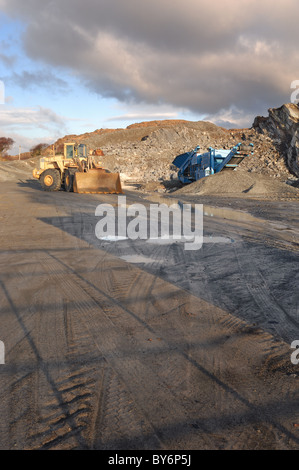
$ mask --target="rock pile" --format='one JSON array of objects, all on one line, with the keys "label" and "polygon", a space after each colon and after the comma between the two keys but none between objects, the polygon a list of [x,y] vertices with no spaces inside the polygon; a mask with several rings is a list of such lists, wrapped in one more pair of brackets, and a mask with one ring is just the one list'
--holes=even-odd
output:
[{"label": "rock pile", "polygon": [[200,180],[184,187],[176,192],[176,195],[190,195],[236,197],[267,199],[280,198],[286,198],[299,199],[299,190],[291,186],[279,181],[260,174],[257,175],[240,170],[239,171],[221,172],[212,176]]},{"label": "rock pile", "polygon": [[243,161],[237,171],[244,171],[271,177],[284,182],[299,175],[297,157],[299,150],[298,132],[299,109],[296,105],[285,105],[277,110],[270,110],[269,118],[256,117],[252,128],[228,130],[208,122],[194,122],[179,120],[156,121],[134,124],[124,129],[99,129],[91,133],[74,136],[67,136],[55,143],[55,147],[61,146],[63,142],[70,141],[85,143],[90,151],[97,149],[102,151],[102,156],[98,157],[101,164],[111,171],[120,173],[123,181],[133,181],[144,185],[157,183],[157,187],[164,191],[166,186],[159,186],[164,182],[175,181],[177,176],[177,169],[171,165],[176,156],[191,150],[199,145],[204,153],[209,147],[229,149],[240,142],[253,143],[255,150],[254,154]]},{"label": "rock pile", "polygon": [[294,104],[286,104],[279,108],[269,110],[269,117],[257,117],[254,122],[253,126],[257,131],[270,137],[275,145],[286,158],[288,167],[298,178],[299,176],[299,106]]},{"label": "rock pile", "polygon": [[255,129],[227,130],[205,123],[199,123],[202,125],[190,127],[185,125],[176,125],[172,128],[161,128],[151,131],[139,141],[131,142],[121,142],[116,146],[107,144],[102,147],[106,156],[101,160],[104,166],[113,171],[118,171],[124,174],[126,178],[145,183],[161,180],[167,181],[177,179],[177,169],[171,165],[177,155],[191,150],[199,145],[204,153],[209,147],[229,149],[240,142],[254,143],[255,153],[244,160],[240,166],[241,170],[265,175],[282,180],[286,180],[291,176],[284,157],[269,136],[259,133]]}]

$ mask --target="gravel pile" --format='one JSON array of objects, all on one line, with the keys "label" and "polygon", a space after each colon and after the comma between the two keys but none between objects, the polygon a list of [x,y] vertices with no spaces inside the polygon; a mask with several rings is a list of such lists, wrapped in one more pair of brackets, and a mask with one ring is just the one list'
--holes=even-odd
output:
[{"label": "gravel pile", "polygon": [[236,195],[244,197],[263,197],[270,198],[274,196],[286,198],[299,198],[299,189],[264,175],[259,175],[240,170],[235,171],[225,171],[215,175],[203,179],[184,187],[176,192],[175,194],[180,194],[222,196],[222,195],[227,197],[232,196],[236,197]]},{"label": "gravel pile", "polygon": [[37,166],[38,162],[37,158],[31,159],[18,161],[18,160],[6,162],[7,161],[0,161],[0,182],[9,181],[17,181],[27,179],[32,179],[32,172],[33,168]]},{"label": "gravel pile", "polygon": [[[289,170],[287,154],[282,150],[281,141],[279,141],[255,123],[254,127],[247,129],[232,129],[228,130],[208,122],[194,122],[177,120],[146,122],[132,125],[124,129],[98,129],[93,132],[80,135],[70,135],[58,140],[54,145],[58,152],[62,150],[64,142],[70,142],[85,143],[89,150],[101,149],[105,155],[97,158],[101,165],[111,171],[120,173],[123,184],[137,183],[140,189],[145,191],[149,188],[160,192],[173,191],[181,187],[177,177],[177,168],[171,164],[177,155],[190,151],[199,145],[204,153],[211,147],[218,149],[229,149],[241,142],[254,144],[254,155],[247,157],[240,165],[236,173],[223,176],[224,179],[229,178],[231,182],[242,177],[245,185],[241,191],[249,190],[247,194],[253,194],[252,191],[258,191],[262,184],[258,176],[265,177],[283,183],[287,181],[295,186],[297,179]],[[52,145],[45,151],[52,155]],[[18,166],[18,162],[14,162],[10,165]],[[266,121],[263,117],[262,122],[264,126]],[[210,184],[205,181],[202,185]],[[188,187],[184,191],[190,191]]]}]

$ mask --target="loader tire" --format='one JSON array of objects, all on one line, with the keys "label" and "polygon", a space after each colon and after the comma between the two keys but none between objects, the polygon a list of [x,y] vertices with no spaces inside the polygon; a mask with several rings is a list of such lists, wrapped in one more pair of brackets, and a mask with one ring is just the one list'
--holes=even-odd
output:
[{"label": "loader tire", "polygon": [[43,172],[40,177],[40,183],[42,187],[45,191],[58,191],[61,187],[61,178],[60,173],[58,170],[54,169],[48,169]]},{"label": "loader tire", "polygon": [[64,183],[64,187],[65,191],[69,192],[73,192],[73,184],[75,171],[70,170],[66,170],[65,172]]}]

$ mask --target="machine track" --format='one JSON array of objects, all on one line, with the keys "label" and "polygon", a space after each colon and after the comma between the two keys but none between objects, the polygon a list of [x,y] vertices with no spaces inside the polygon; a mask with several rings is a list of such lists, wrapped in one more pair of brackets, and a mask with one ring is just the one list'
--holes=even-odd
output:
[{"label": "machine track", "polygon": [[[264,272],[246,258],[247,242],[235,246],[223,258],[208,245],[203,252],[207,264],[186,258],[178,246],[152,247],[147,243],[145,252],[138,243],[135,250],[124,253],[119,245],[115,250],[105,244],[91,243],[91,219],[86,220],[86,213],[93,214],[94,208],[89,199],[69,193],[38,194],[31,188],[13,188],[8,193],[9,203],[2,213],[6,222],[1,227],[1,246],[0,305],[2,318],[0,336],[6,347],[6,364],[0,370],[0,440],[2,449],[158,449],[298,449],[299,439],[295,425],[299,421],[298,406],[298,377],[291,363],[289,345],[278,335],[290,333],[275,326],[275,334],[243,318],[244,310],[238,312],[236,296],[230,300],[231,284],[220,284],[225,297],[215,297],[211,284],[219,287],[220,272],[213,275],[212,269],[217,260],[226,263],[228,254],[235,256],[233,267],[226,268],[230,281],[241,278],[244,298],[265,312],[265,319],[271,322],[270,310],[290,323],[290,314],[281,300],[275,297]],[[125,255],[142,255],[153,259],[153,265],[135,265],[121,258]],[[28,209],[24,218],[22,203],[25,196]],[[175,276],[175,264],[182,276]],[[187,280],[182,274],[186,266]]]}]

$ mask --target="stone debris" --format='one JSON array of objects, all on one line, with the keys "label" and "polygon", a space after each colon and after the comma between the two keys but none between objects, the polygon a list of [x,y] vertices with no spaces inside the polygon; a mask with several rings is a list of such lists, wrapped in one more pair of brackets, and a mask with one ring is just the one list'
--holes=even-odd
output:
[{"label": "stone debris", "polygon": [[250,173],[243,170],[233,171],[221,172],[212,176],[200,180],[184,187],[176,192],[176,194],[202,195],[231,197],[230,196],[261,198],[271,198],[275,197],[284,198],[298,198],[299,202],[299,189],[286,184],[278,180],[259,174]]},{"label": "stone debris", "polygon": [[96,145],[102,149],[105,155],[99,160],[103,166],[114,172],[120,172],[123,181],[138,183],[140,189],[146,190],[153,189],[155,183],[158,192],[172,191],[181,187],[177,179],[177,168],[171,164],[177,155],[191,150],[199,145],[204,153],[209,147],[229,149],[240,142],[254,143],[254,155],[248,157],[242,162],[237,170],[270,177],[283,182],[288,181],[295,184],[297,179],[289,170],[285,152],[281,151],[281,146],[267,134],[254,127],[247,129],[234,129],[228,130],[207,122],[169,121],[161,121],[155,124],[151,123],[143,123],[132,126],[124,130],[117,130],[113,133],[95,137],[91,136],[84,142],[88,145]]},{"label": "stone debris", "polygon": [[253,125],[254,129],[264,135],[268,135],[285,158],[289,169],[299,178],[299,106],[291,103],[290,104],[286,104],[279,108],[269,110],[269,115],[267,118],[263,117],[257,117],[255,120]]},{"label": "stone debris", "polygon": [[[288,104],[276,109],[269,109],[269,117],[257,117],[251,128],[241,129],[225,129],[209,122],[201,121],[195,122],[180,120],[153,121],[134,124],[124,129],[98,129],[93,132],[80,135],[69,135],[57,141],[54,145],[57,153],[62,151],[64,142],[86,143],[88,149],[88,153],[95,154],[101,165],[111,171],[120,173],[123,184],[135,184],[137,189],[164,192],[174,191],[182,187],[177,178],[177,168],[171,164],[177,155],[190,151],[199,145],[203,153],[210,147],[221,149],[229,149],[241,142],[254,143],[254,155],[247,157],[239,166],[235,172],[249,173],[253,175],[261,175],[294,186],[298,185],[299,169],[298,164],[299,142],[299,107],[293,104]],[[46,154],[53,154],[53,144],[46,149]]]}]

